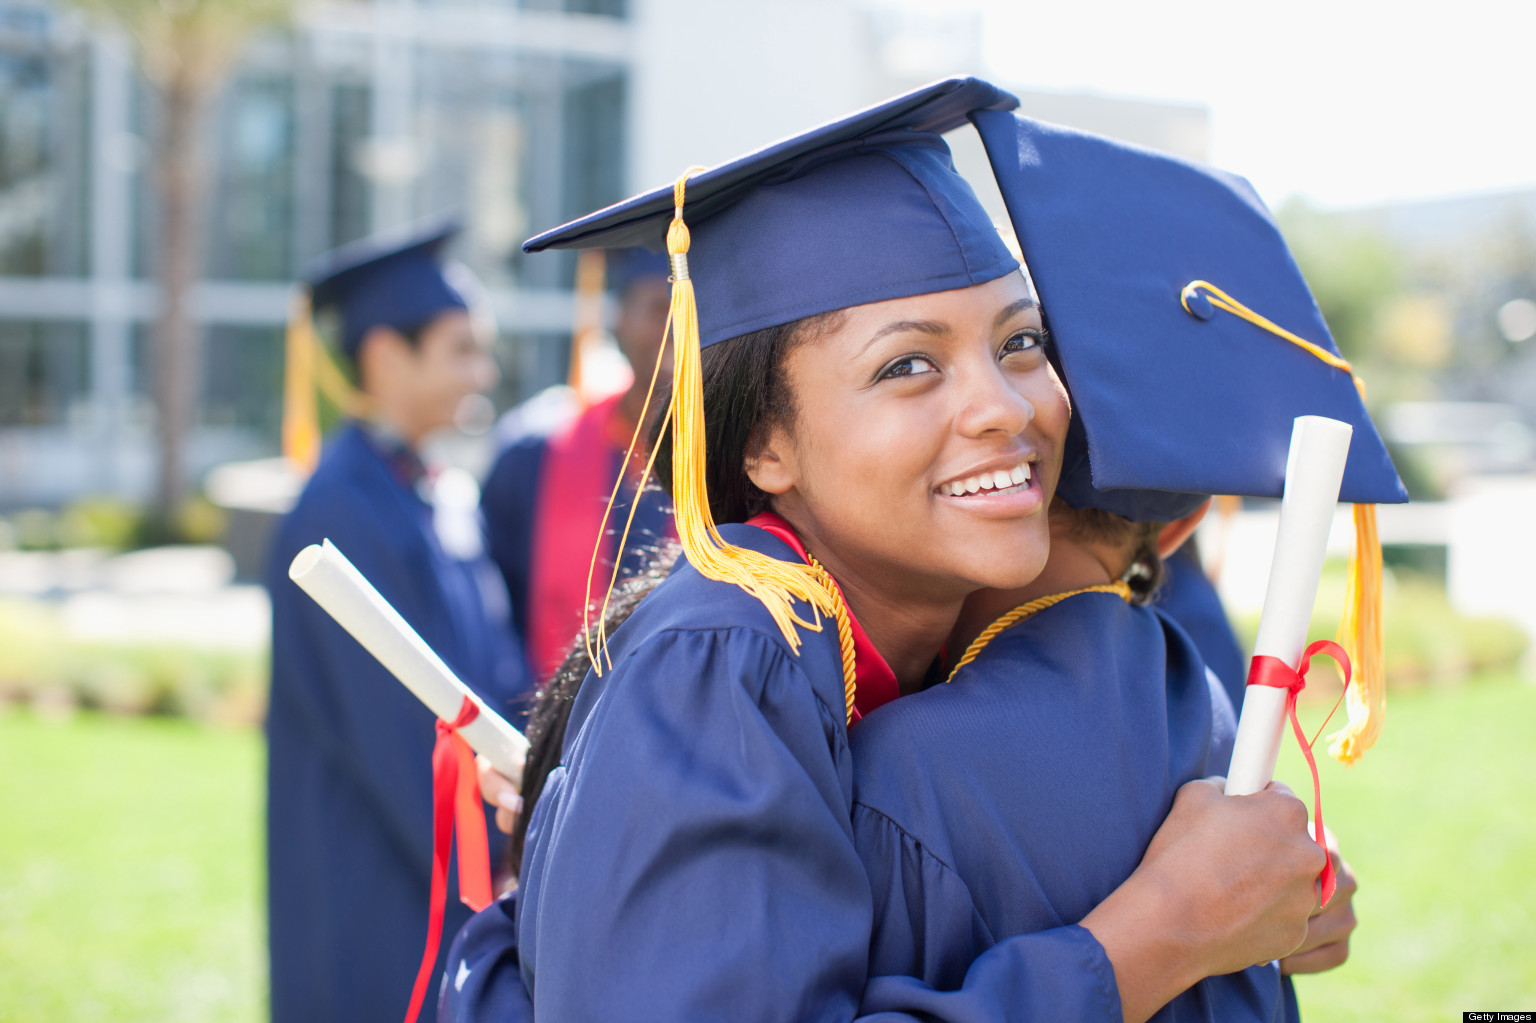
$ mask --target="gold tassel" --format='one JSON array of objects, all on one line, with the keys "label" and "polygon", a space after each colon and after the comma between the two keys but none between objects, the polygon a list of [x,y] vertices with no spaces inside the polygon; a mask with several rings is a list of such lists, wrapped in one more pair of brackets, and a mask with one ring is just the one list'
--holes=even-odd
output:
[{"label": "gold tassel", "polygon": [[[689,276],[687,256],[691,238],[682,216],[686,179],[697,167],[684,173],[674,185],[675,214],[668,231],[667,246],[673,269],[669,329],[673,339],[674,369],[671,407],[674,517],[680,544],[691,565],[707,578],[736,585],[762,602],[792,649],[798,651],[800,641],[796,626],[819,632],[821,614],[832,614],[838,602],[808,564],[784,562],[758,552],[727,544],[719,534],[710,509],[705,479],[706,459],[699,335],[694,287]],[[797,613],[793,606],[796,599],[810,604],[816,619],[809,621]]]},{"label": "gold tassel", "polygon": [[282,449],[285,456],[307,476],[318,463],[321,447],[318,394],[322,394],[346,415],[357,418],[368,415],[368,402],[365,394],[354,387],[332,357],[314,327],[310,302],[306,292],[300,288],[292,298],[285,340],[284,402],[282,422]]},{"label": "gold tassel", "polygon": [[299,288],[291,300],[285,340],[284,401],[282,420],[282,453],[305,475],[313,471],[318,462],[320,449],[318,402],[315,387],[315,339],[308,294]]},{"label": "gold tassel", "polygon": [[[736,585],[763,603],[793,651],[798,652],[800,642],[797,627],[819,632],[822,614],[834,614],[839,601],[809,564],[783,562],[761,553],[727,544],[718,532],[710,510],[705,477],[706,454],[699,335],[695,295],[686,259],[691,237],[682,217],[687,177],[704,168],[694,167],[685,172],[674,185],[674,217],[668,229],[667,246],[672,268],[671,301],[667,325],[674,361],[672,395],[664,423],[671,423],[672,438],[674,523],[682,550],[690,563],[706,578]],[[606,637],[600,625],[592,661],[595,668],[606,651]],[[796,612],[793,605],[798,600],[810,604],[814,618],[810,621]]]},{"label": "gold tassel", "polygon": [[589,404],[590,396],[584,392],[584,365],[599,337],[603,323],[603,294],[605,283],[606,257],[603,249],[586,249],[578,253],[575,278],[575,307],[568,382],[583,407]]},{"label": "gold tassel", "polygon": [[1346,693],[1348,724],[1331,737],[1330,754],[1345,764],[1356,762],[1376,741],[1384,719],[1386,688],[1384,662],[1383,595],[1383,566],[1377,526],[1375,505],[1359,504],[1353,506],[1355,540],[1349,563],[1344,612],[1336,639],[1350,655],[1353,671],[1351,684]]}]

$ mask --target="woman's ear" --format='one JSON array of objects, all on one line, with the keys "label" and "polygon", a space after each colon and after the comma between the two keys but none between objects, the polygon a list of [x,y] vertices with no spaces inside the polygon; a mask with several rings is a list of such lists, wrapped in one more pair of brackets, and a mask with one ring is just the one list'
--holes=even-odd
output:
[{"label": "woman's ear", "polygon": [[1159,531],[1157,539],[1157,549],[1159,557],[1165,559],[1173,554],[1193,533],[1210,508],[1213,499],[1207,499],[1196,511],[1187,516],[1169,523]]},{"label": "woman's ear", "polygon": [[756,438],[749,444],[745,466],[748,477],[757,488],[767,494],[777,496],[787,493],[795,486],[797,479],[792,443],[788,434],[782,427],[775,426],[769,432],[765,440],[759,442]]}]

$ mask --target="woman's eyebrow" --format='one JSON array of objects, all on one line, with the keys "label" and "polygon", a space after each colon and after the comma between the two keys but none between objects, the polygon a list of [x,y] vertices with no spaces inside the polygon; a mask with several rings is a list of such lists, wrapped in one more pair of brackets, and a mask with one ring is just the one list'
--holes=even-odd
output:
[{"label": "woman's eyebrow", "polygon": [[942,337],[950,332],[950,326],[941,322],[929,320],[903,320],[886,324],[875,332],[860,350],[860,355],[881,338],[895,333],[916,332]]},{"label": "woman's eyebrow", "polygon": [[1021,313],[1038,306],[1037,301],[1032,297],[1025,297],[1014,302],[999,313],[994,322],[994,329],[1000,329],[1010,320]]}]

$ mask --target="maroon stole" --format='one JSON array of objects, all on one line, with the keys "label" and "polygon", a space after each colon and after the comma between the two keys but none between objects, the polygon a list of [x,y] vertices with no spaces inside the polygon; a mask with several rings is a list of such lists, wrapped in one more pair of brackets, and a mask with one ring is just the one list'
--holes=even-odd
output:
[{"label": "maroon stole", "polygon": [[[612,531],[603,531],[602,520],[614,482],[610,425],[622,395],[615,395],[590,406],[549,438],[537,486],[527,612],[529,654],[540,685],[552,677],[585,624],[586,609],[602,598],[617,554]],[[594,544],[602,530],[602,549],[588,590],[588,575]]]}]

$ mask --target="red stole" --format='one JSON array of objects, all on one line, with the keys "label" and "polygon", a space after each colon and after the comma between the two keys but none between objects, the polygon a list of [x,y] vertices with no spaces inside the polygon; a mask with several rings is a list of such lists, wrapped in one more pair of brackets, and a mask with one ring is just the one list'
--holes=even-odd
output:
[{"label": "red stole", "polygon": [[[849,618],[855,651],[855,703],[850,724],[855,723],[866,713],[900,696],[899,686],[893,671],[867,636],[849,608]],[[774,512],[764,512],[752,517],[746,523],[763,529],[790,546],[803,561],[809,563],[808,552],[789,522]],[[828,618],[822,626],[836,628]]]},{"label": "red stole", "polygon": [[[616,555],[613,535],[598,536],[613,484],[614,449],[609,440],[610,425],[622,395],[615,395],[590,406],[549,438],[537,485],[527,611],[529,653],[540,685],[553,676],[585,623],[585,610],[603,596]],[[588,572],[595,542],[601,542],[599,560],[588,591]]]}]

